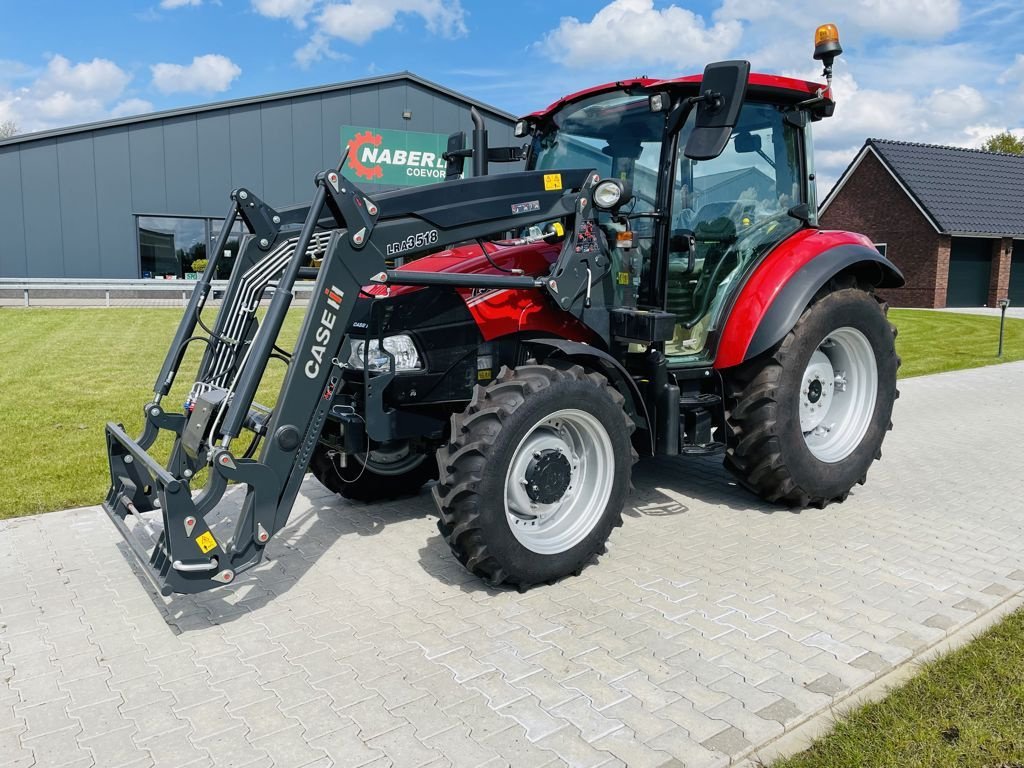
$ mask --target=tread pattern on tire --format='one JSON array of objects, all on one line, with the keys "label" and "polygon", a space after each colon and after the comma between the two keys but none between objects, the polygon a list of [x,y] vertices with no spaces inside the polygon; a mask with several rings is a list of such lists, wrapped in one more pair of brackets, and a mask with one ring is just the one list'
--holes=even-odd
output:
[{"label": "tread pattern on tire", "polygon": [[[471,572],[493,586],[509,583],[523,591],[533,585],[514,579],[489,549],[481,532],[481,521],[477,507],[483,466],[487,462],[504,423],[513,411],[525,403],[530,395],[540,391],[565,378],[587,381],[604,390],[617,406],[623,406],[626,400],[601,374],[587,371],[578,365],[527,364],[515,368],[503,367],[491,385],[476,387],[470,403],[463,412],[452,416],[450,442],[437,451],[439,481],[432,490],[439,513],[438,528],[457,559]],[[597,552],[583,552],[571,573],[577,576],[587,563],[604,550],[603,543]],[[605,523],[608,529],[601,541],[605,539],[612,528],[622,526],[621,509],[617,509]],[[636,426],[623,408],[622,413],[624,429],[631,435]],[[639,456],[631,447],[631,459],[634,464]]]},{"label": "tread pattern on tire", "polygon": [[[821,509],[831,503],[840,503],[846,500],[849,492],[829,497],[811,494],[796,482],[785,463],[777,435],[777,402],[780,392],[783,370],[793,354],[792,350],[800,324],[800,320],[780,343],[763,355],[736,368],[726,379],[728,444],[724,464],[747,489],[768,501],[794,507],[815,507]],[[875,299],[883,315],[887,317],[889,305],[868,287],[859,285],[853,276],[847,275],[832,280],[819,290],[804,313],[825,296],[841,290],[852,289],[863,290]],[[897,336],[897,329],[889,322],[893,338]],[[866,482],[866,474],[857,481],[862,485]],[[902,361],[896,355],[897,370]],[[886,431],[891,430],[893,425],[890,419]],[[880,448],[874,459],[881,459]],[[900,397],[897,389],[894,397]]]}]

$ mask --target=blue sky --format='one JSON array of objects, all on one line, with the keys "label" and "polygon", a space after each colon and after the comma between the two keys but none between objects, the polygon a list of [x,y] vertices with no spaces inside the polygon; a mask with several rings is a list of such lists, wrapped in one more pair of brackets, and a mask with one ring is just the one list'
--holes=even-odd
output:
[{"label": "blue sky", "polygon": [[513,113],[529,112],[576,88],[631,75],[672,76],[701,70],[707,60],[748,57],[756,70],[814,78],[820,70],[810,58],[813,27],[828,20],[839,24],[846,53],[837,63],[836,91],[839,102],[836,117],[816,127],[819,173],[825,183],[835,178],[867,136],[974,146],[996,130],[1012,129],[1024,136],[1024,4],[1019,0],[712,0],[706,2],[645,0],[518,0],[512,3],[483,0],[177,0],[29,3],[0,1],[0,120],[14,120],[23,132],[117,116],[346,80],[407,69]]}]

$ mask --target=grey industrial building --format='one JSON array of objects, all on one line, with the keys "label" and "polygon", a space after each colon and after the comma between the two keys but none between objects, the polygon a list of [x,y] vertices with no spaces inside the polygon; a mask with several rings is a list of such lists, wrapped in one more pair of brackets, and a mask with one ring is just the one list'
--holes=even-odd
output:
[{"label": "grey industrial building", "polygon": [[464,129],[471,136],[470,107],[475,105],[485,119],[492,147],[512,144],[513,116],[407,72],[24,135],[0,143],[0,277],[127,278],[181,276],[190,272],[192,260],[203,257],[228,207],[230,190],[243,185],[277,208],[311,199],[315,172],[337,164],[344,148],[355,135],[360,143],[347,170],[368,192],[440,180],[440,152],[447,134]]}]

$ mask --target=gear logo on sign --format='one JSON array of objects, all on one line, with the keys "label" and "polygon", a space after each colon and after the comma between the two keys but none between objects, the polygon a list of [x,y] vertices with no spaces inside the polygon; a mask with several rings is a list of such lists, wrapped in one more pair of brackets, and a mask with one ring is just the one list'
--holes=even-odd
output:
[{"label": "gear logo on sign", "polygon": [[379,165],[367,166],[360,160],[359,149],[367,144],[379,148],[383,140],[382,136],[367,129],[366,133],[357,134],[348,142],[349,154],[348,166],[355,172],[356,176],[372,181],[383,177],[383,168]]}]

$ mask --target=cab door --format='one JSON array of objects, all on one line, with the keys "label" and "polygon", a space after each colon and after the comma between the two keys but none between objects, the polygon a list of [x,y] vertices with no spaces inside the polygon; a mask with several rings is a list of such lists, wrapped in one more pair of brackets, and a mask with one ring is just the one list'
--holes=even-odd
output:
[{"label": "cab door", "polygon": [[[675,334],[664,350],[671,364],[700,364],[711,357],[715,329],[722,324],[721,312],[728,296],[758,258],[802,226],[802,222],[787,213],[793,206],[805,201],[801,129],[786,118],[786,109],[774,104],[748,102],[743,105],[737,125],[723,153],[712,160],[696,161],[685,157],[681,150],[692,127],[692,116],[677,138],[670,212],[667,260],[665,271],[665,309],[676,316]],[[693,243],[692,253],[685,245]]]}]

